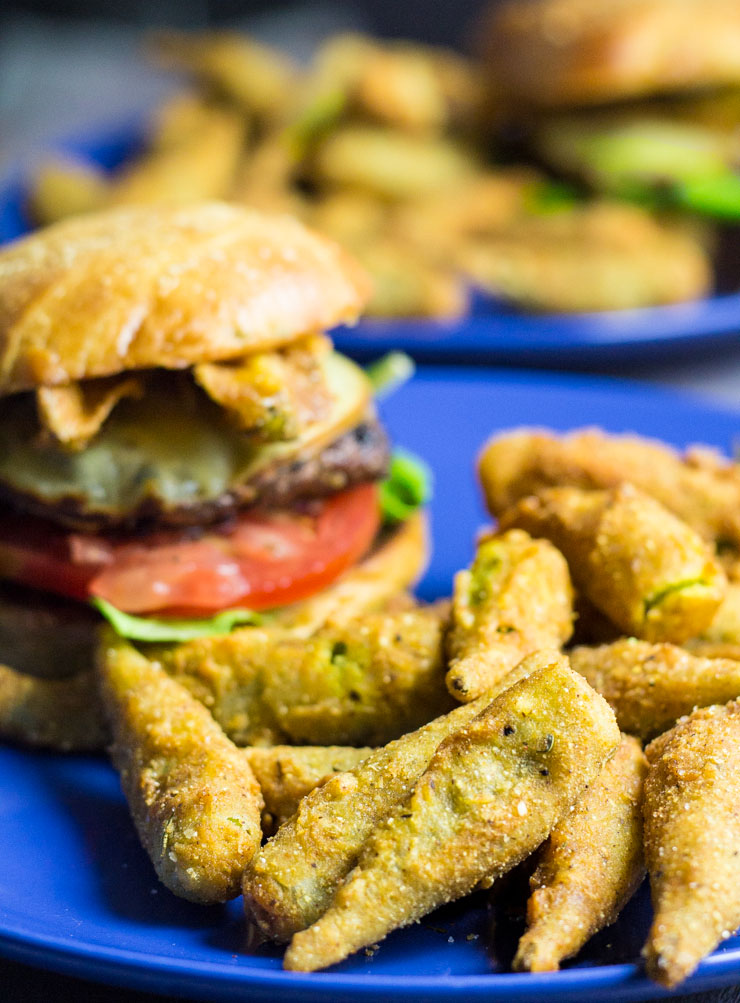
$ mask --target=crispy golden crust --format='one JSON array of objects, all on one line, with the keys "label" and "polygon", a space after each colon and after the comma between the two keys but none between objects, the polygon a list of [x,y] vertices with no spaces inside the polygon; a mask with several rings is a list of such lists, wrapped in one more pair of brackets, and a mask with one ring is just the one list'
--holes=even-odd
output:
[{"label": "crispy golden crust", "polygon": [[672,989],[690,975],[702,958],[733,932],[740,922],[740,813],[738,809],[740,766],[740,704],[736,702],[697,710],[651,744],[646,751],[651,766],[645,784],[645,849],[651,884],[654,918],[644,951],[648,974],[662,985]]},{"label": "crispy golden crust", "polygon": [[265,803],[263,815],[263,831],[270,835],[294,814],[301,799],[334,775],[354,768],[374,751],[371,747],[358,748],[347,746],[301,746],[279,745],[266,747],[248,747],[243,750],[260,786]]},{"label": "crispy golden crust", "polygon": [[536,105],[549,106],[588,104],[635,96],[732,83],[740,81],[740,7],[732,0],[515,0],[494,7],[486,31],[486,50],[496,84],[506,94]]},{"label": "crispy golden crust", "polygon": [[310,232],[289,217],[264,215],[247,209],[215,202],[177,208],[149,207],[115,209],[65,221],[14,243],[0,253],[0,393],[5,394],[41,385],[57,385],[88,377],[107,375],[130,369],[153,367],[182,368],[198,361],[231,358],[292,341],[299,336],[355,319],[368,296],[368,284],[360,268],[331,241]]},{"label": "crispy golden crust", "polygon": [[740,548],[740,468],[715,451],[696,446],[679,455],[673,448],[657,440],[629,435],[611,435],[597,428],[581,428],[562,436],[548,429],[521,427],[496,435],[486,444],[479,458],[479,472],[489,510],[496,516],[523,497],[550,486],[571,486],[583,488],[612,488],[627,480],[658,500],[708,540],[730,541]]},{"label": "crispy golden crust", "polygon": [[728,582],[712,548],[693,529],[670,513],[663,505],[627,482],[610,491],[586,491],[571,487],[545,489],[538,494],[524,498],[500,518],[501,528],[520,527],[534,535],[548,538],[565,554],[576,586],[596,606],[628,634],[651,640],[680,643],[698,634],[709,625],[724,596]]},{"label": "crispy golden crust", "polygon": [[260,819],[263,803],[259,787],[245,756],[226,737],[205,708],[160,669],[145,659],[132,647],[109,635],[104,643],[99,664],[101,698],[113,736],[110,756],[121,776],[121,781],[137,830],[161,881],[175,894],[198,903],[224,902],[238,894],[243,871],[259,846],[261,837]]},{"label": "crispy golden crust", "polygon": [[0,664],[0,739],[35,747],[50,748],[60,751],[96,751],[102,749],[107,739],[107,730],[100,714],[93,671],[89,669],[70,677],[54,678],[39,678]]},{"label": "crispy golden crust", "polygon": [[699,707],[722,703],[735,698],[740,692],[740,662],[728,657],[704,657],[671,644],[651,644],[631,637],[596,647],[577,647],[570,652],[571,664],[611,704],[622,730],[649,740],[672,726],[678,718]]},{"label": "crispy golden crust", "polygon": [[[368,838],[354,870],[338,890],[330,908],[313,926],[294,935],[284,961],[285,968],[309,972],[335,963],[362,947],[377,942],[397,927],[407,925],[442,904],[468,893],[481,879],[502,876],[540,844],[601,769],[620,741],[615,719],[604,701],[569,669],[565,657],[550,652],[550,662],[506,690],[470,722],[441,742],[409,799],[396,807]],[[530,657],[542,661],[545,652]]]},{"label": "crispy golden crust", "polygon": [[537,868],[529,881],[532,893],[527,906],[528,929],[520,940],[513,966],[515,970],[536,972],[557,970],[561,961],[577,953],[590,937],[615,920],[644,877],[642,837],[642,791],[647,765],[640,743],[632,737],[623,736],[619,748],[573,808],[553,830],[539,857]]},{"label": "crispy golden crust", "polygon": [[525,531],[513,530],[498,536],[492,536],[480,541],[472,567],[455,575],[451,622],[446,638],[446,649],[450,660],[446,680],[450,694],[463,702],[473,700],[496,685],[525,655],[542,648],[560,648],[568,639],[572,631],[573,613],[573,593],[567,565],[561,553],[547,540],[534,540]]}]

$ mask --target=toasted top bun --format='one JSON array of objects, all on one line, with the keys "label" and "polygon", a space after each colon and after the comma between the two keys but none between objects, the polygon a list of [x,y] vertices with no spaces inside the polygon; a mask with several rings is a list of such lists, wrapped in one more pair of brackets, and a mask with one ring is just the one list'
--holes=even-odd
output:
[{"label": "toasted top bun", "polygon": [[583,105],[645,95],[740,82],[740,4],[735,0],[507,0],[493,9],[485,32],[487,53],[497,86],[510,96],[538,106]]},{"label": "toasted top bun", "polygon": [[200,361],[232,358],[289,342],[305,334],[356,319],[369,294],[368,281],[358,265],[334,243],[310,231],[296,221],[218,202],[181,207],[138,207],[120,208],[67,220],[12,244],[0,253],[0,394],[148,367],[183,368]]}]

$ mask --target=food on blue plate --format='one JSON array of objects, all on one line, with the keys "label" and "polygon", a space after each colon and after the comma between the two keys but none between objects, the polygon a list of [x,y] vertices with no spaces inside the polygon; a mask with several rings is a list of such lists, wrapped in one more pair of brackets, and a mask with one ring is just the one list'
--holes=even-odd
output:
[{"label": "food on blue plate", "polygon": [[245,908],[248,916],[268,938],[284,941],[317,920],[328,907],[338,886],[354,865],[363,845],[372,832],[410,794],[441,740],[467,723],[490,702],[490,695],[461,706],[388,744],[376,750],[356,767],[331,779],[310,793],[300,802],[296,813],[256,855],[244,876]]},{"label": "food on blue plate", "polygon": [[623,731],[649,740],[672,727],[676,720],[696,708],[726,702],[740,695],[740,662],[730,657],[705,657],[700,654],[669,643],[653,644],[630,636],[612,643],[594,647],[578,646],[570,652],[571,665],[609,702]]},{"label": "food on blue plate", "polygon": [[700,239],[685,227],[666,220],[659,220],[639,208],[613,200],[601,199],[541,213],[528,213],[509,227],[477,234],[459,251],[459,262],[463,272],[485,291],[531,309],[571,312],[630,309],[680,302],[705,296],[712,287],[711,261]]},{"label": "food on blue plate", "polygon": [[295,814],[302,798],[335,775],[353,769],[366,759],[374,751],[371,747],[274,745],[245,747],[243,751],[258,781],[265,804],[262,819],[263,833],[271,835]]},{"label": "food on blue plate", "polygon": [[654,439],[627,434],[617,435],[595,428],[576,429],[562,434],[547,429],[522,427],[498,433],[486,443],[479,457],[479,473],[489,511],[496,517],[525,496],[553,486],[570,486],[586,489],[608,489],[627,481],[655,498],[709,541],[740,551],[740,467],[715,450],[695,445],[681,454],[674,447]]},{"label": "food on blue plate", "polygon": [[576,954],[591,936],[614,921],[645,876],[643,845],[642,794],[647,765],[640,742],[624,734],[619,748],[575,804],[574,808],[556,825],[537,857],[537,866],[530,879],[531,895],[527,904],[527,930],[521,938],[513,964],[515,970],[536,972],[557,970],[563,960]]},{"label": "food on blue plate", "polygon": [[740,815],[738,811],[738,777],[740,773],[740,704],[734,702],[695,711],[649,745],[646,750],[650,766],[645,783],[645,851],[651,886],[654,916],[644,952],[648,974],[661,985],[673,989],[692,973],[702,958],[731,935],[740,922],[740,853]]},{"label": "food on blue plate", "polygon": [[381,745],[449,710],[454,703],[444,687],[443,633],[446,619],[435,606],[392,613],[369,613],[340,627],[330,623],[306,639],[270,626],[240,628],[228,634],[154,648],[150,657],[160,663],[172,678],[184,685],[209,710],[228,736],[239,745],[272,744]]},{"label": "food on blue plate", "polygon": [[191,87],[173,95],[153,115],[138,153],[106,175],[82,161],[68,168],[59,157],[41,165],[29,193],[29,207],[41,223],[104,205],[169,204],[220,198],[261,210],[287,212],[343,243],[361,262],[374,280],[367,313],[381,317],[460,319],[472,309],[474,288],[527,309],[569,311],[630,308],[691,300],[707,293],[713,285],[712,238],[664,214],[661,203],[626,206],[552,179],[542,171],[531,151],[509,150],[503,126],[514,119],[516,136],[527,125],[490,85],[481,61],[438,47],[345,33],[329,37],[302,67],[281,53],[235,33],[180,34],[171,32],[156,37],[150,51],[167,67],[188,76]]},{"label": "food on blue plate", "polygon": [[110,636],[103,639],[99,670],[101,700],[113,736],[109,752],[120,778],[140,838],[162,883],[177,895],[204,904],[222,902],[239,895],[242,872],[258,848],[261,840],[261,813],[264,805],[259,786],[244,754],[224,734],[205,707],[155,665],[128,646],[122,647]]},{"label": "food on blue plate", "polygon": [[566,556],[576,588],[626,633],[649,640],[682,643],[708,627],[724,596],[727,584],[725,575],[712,546],[655,499],[626,482],[611,490],[584,490],[573,487],[553,487],[524,498],[500,516],[501,528],[520,527],[535,536],[547,537]]},{"label": "food on blue plate", "polygon": [[491,535],[480,540],[470,569],[459,571],[455,577],[450,626],[446,636],[446,646],[449,663],[446,679],[448,690],[458,700],[468,702],[497,686],[506,675],[524,656],[541,648],[549,649],[562,647],[571,635],[573,618],[573,591],[566,561],[560,552],[546,540],[536,540],[520,529],[497,535]]},{"label": "food on blue plate", "polygon": [[619,732],[608,704],[569,668],[563,655],[541,652],[533,656],[533,672],[504,691],[466,725],[449,736],[438,747],[407,800],[397,805],[366,841],[355,868],[339,888],[330,907],[309,929],[295,933],[284,959],[285,968],[308,972],[337,962],[363,947],[377,943],[396,927],[408,925],[439,906],[471,891],[479,881],[501,876],[531,853],[549,834],[599,772],[620,742]]}]

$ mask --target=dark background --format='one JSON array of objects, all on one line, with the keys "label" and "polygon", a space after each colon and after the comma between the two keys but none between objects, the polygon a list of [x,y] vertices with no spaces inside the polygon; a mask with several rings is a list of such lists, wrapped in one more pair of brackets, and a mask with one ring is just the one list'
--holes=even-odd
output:
[{"label": "dark background", "polygon": [[[252,16],[266,16],[298,5],[274,0],[155,0],[135,0],[112,3],[105,0],[6,0],[0,7],[5,14],[27,13],[58,18],[103,20],[144,27],[169,25],[182,28],[242,24]],[[371,31],[389,37],[408,37],[465,46],[476,12],[483,6],[480,0],[357,0],[335,3],[337,20],[341,20],[344,11],[353,24],[359,19]]]}]

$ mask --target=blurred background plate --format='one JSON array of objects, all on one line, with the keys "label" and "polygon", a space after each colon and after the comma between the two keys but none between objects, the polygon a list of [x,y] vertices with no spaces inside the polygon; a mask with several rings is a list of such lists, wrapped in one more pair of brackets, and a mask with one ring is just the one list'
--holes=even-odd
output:
[{"label": "blurred background plate", "polygon": [[[328,972],[309,975],[285,972],[280,968],[281,951],[271,946],[249,947],[240,902],[207,908],[180,901],[160,886],[133,829],[115,773],[102,758],[34,753],[0,747],[0,853],[4,859],[0,887],[0,954],[41,967],[130,988],[199,999],[315,1003],[373,1000],[377,1003],[573,1001],[643,1000],[665,994],[643,976],[638,957],[651,919],[647,887],[630,903],[617,924],[599,934],[561,973],[515,976],[507,972],[518,934],[512,915],[495,910],[484,893],[469,897],[388,938],[377,951],[358,954]],[[737,416],[677,394],[604,379],[503,371],[484,376],[479,371],[429,366],[381,407],[393,439],[427,458],[434,470],[436,486],[431,509],[434,555],[420,591],[429,598],[449,593],[454,572],[470,560],[475,533],[485,520],[473,469],[474,457],[490,433],[515,424],[532,423],[561,429],[596,423],[613,432],[631,431],[658,436],[681,446],[699,439],[728,451],[737,432]],[[681,988],[686,993],[740,981],[740,938],[735,936],[701,964],[697,974]]]},{"label": "blurred background plate", "polygon": [[[522,312],[482,294],[474,294],[471,316],[450,322],[424,319],[393,320],[365,319],[353,328],[341,328],[334,333],[335,344],[343,351],[365,360],[392,349],[402,349],[422,361],[476,363],[577,368],[608,368],[629,363],[655,362],[700,353],[704,356],[740,341],[740,292],[670,306],[581,314],[538,314]],[[46,151],[82,156],[110,171],[134,156],[144,143],[143,125],[130,122],[57,142]],[[32,225],[26,210],[27,172],[17,168],[0,192],[0,243],[28,233]]]}]

